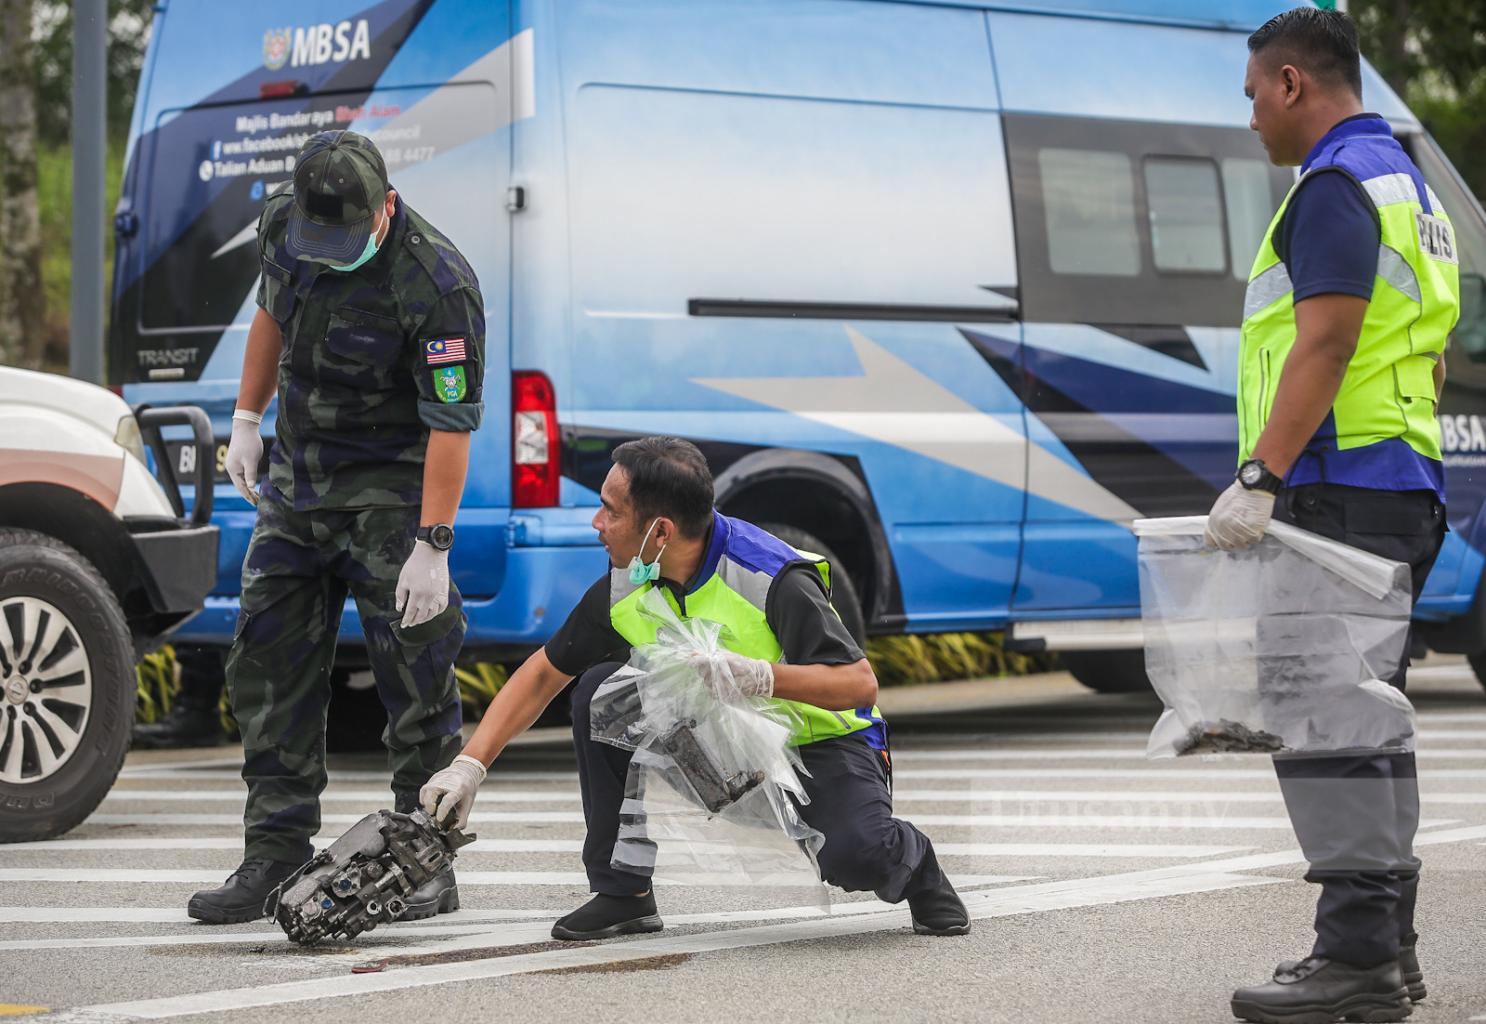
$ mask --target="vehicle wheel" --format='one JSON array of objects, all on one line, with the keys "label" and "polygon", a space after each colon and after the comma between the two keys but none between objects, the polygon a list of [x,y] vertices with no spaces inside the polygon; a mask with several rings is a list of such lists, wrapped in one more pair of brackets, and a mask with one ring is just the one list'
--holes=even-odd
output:
[{"label": "vehicle wheel", "polygon": [[384,750],[383,733],[389,723],[387,713],[369,671],[353,672],[338,667],[332,670],[330,681],[331,694],[326,726],[326,750],[331,753],[365,753]]},{"label": "vehicle wheel", "polygon": [[1058,652],[1063,665],[1080,683],[1100,693],[1110,694],[1146,692],[1152,688],[1145,670],[1143,650],[1114,650],[1109,651],[1080,651]]},{"label": "vehicle wheel", "polygon": [[1482,651],[1468,656],[1467,660],[1475,675],[1479,683],[1486,688],[1486,651]]},{"label": "vehicle wheel", "polygon": [[836,610],[847,630],[859,646],[864,646],[866,638],[864,618],[859,593],[853,581],[831,549],[812,534],[792,526],[781,524],[760,524],[760,528],[798,549],[811,552],[825,558],[832,566],[832,589],[831,604]]},{"label": "vehicle wheel", "polygon": [[133,648],[128,628],[115,594],[94,567],[74,549],[49,536],[25,530],[0,530],[0,842],[38,841],[65,833],[91,814],[114,783],[128,750],[136,691]]}]

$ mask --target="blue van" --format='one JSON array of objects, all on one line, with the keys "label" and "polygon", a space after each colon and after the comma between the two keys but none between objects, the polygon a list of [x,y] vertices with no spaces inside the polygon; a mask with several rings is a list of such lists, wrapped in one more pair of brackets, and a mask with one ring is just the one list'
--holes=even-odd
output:
[{"label": "blue van", "polygon": [[[630,437],[663,432],[694,439],[712,462],[720,507],[833,558],[842,613],[857,634],[1009,628],[1017,644],[1061,650],[1077,675],[1099,690],[1143,686],[1133,518],[1205,512],[1235,469],[1237,341],[1245,279],[1263,229],[1294,177],[1266,163],[1242,90],[1248,32],[1287,4],[1270,0],[263,0],[250,4],[160,2],[134,119],[121,204],[109,366],[132,403],[200,405],[226,439],[258,277],[253,230],[265,197],[289,183],[295,151],[311,132],[350,127],[378,140],[399,193],[457,243],[477,270],[487,306],[487,418],[476,438],[452,566],[470,612],[469,653],[495,655],[543,642],[606,564],[589,523],[612,447]],[[1371,68],[1365,68],[1366,104],[1390,120],[1457,224],[1466,308],[1451,351],[1443,416],[1452,528],[1418,612],[1432,647],[1475,654],[1486,646],[1481,507],[1486,481],[1486,216],[1414,116]],[[205,611],[181,631],[181,640],[228,645],[253,512],[219,474],[220,579]],[[225,453],[225,439],[214,454],[179,440],[177,470]],[[362,633],[350,607],[341,631],[352,661]]]}]

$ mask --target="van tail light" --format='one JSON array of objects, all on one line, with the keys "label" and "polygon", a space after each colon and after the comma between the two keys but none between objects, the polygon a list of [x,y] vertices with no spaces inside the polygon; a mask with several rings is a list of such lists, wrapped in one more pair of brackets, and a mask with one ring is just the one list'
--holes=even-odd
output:
[{"label": "van tail light", "polygon": [[561,443],[557,424],[555,392],[548,378],[540,372],[518,371],[513,373],[513,506],[519,508],[549,507],[558,505]]},{"label": "van tail light", "polygon": [[304,83],[298,80],[280,80],[265,82],[260,85],[260,98],[266,100],[272,99],[289,98],[309,92]]}]

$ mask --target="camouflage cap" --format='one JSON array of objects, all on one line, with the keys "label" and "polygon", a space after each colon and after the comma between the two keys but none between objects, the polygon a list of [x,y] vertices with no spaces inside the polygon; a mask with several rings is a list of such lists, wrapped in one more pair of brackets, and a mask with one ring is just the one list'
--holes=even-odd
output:
[{"label": "camouflage cap", "polygon": [[345,129],[318,133],[307,140],[297,156],[294,174],[294,206],[290,214],[286,244],[294,257],[337,264],[350,263],[361,255],[375,224],[375,211],[383,205],[389,188],[383,158],[370,138]]}]

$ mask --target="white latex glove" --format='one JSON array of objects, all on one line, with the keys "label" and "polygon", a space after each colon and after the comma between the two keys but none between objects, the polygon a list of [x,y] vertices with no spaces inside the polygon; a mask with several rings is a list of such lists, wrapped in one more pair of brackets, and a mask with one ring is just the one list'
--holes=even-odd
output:
[{"label": "white latex glove", "polygon": [[700,679],[717,698],[724,701],[735,700],[739,697],[769,697],[773,695],[774,679],[771,663],[760,659],[749,658],[720,648],[715,657],[694,651],[691,659]]},{"label": "white latex glove", "polygon": [[256,489],[258,468],[263,454],[263,440],[259,433],[259,424],[249,419],[238,418],[235,414],[232,424],[232,431],[225,459],[225,467],[230,478],[237,490],[247,501],[256,506],[259,502],[259,496]]},{"label": "white latex glove", "polygon": [[405,612],[399,626],[409,628],[432,619],[447,608],[449,587],[448,552],[437,549],[426,542],[419,540],[401,570],[396,588],[395,609]]},{"label": "white latex glove", "polygon": [[1235,480],[1216,500],[1209,514],[1205,538],[1209,544],[1225,550],[1237,550],[1251,546],[1262,538],[1271,520],[1275,496],[1266,491],[1246,488]]},{"label": "white latex glove", "polygon": [[479,787],[487,775],[487,768],[474,758],[460,753],[449,766],[434,774],[420,790],[419,798],[422,809],[438,823],[447,827],[451,822],[461,830],[466,826]]}]

